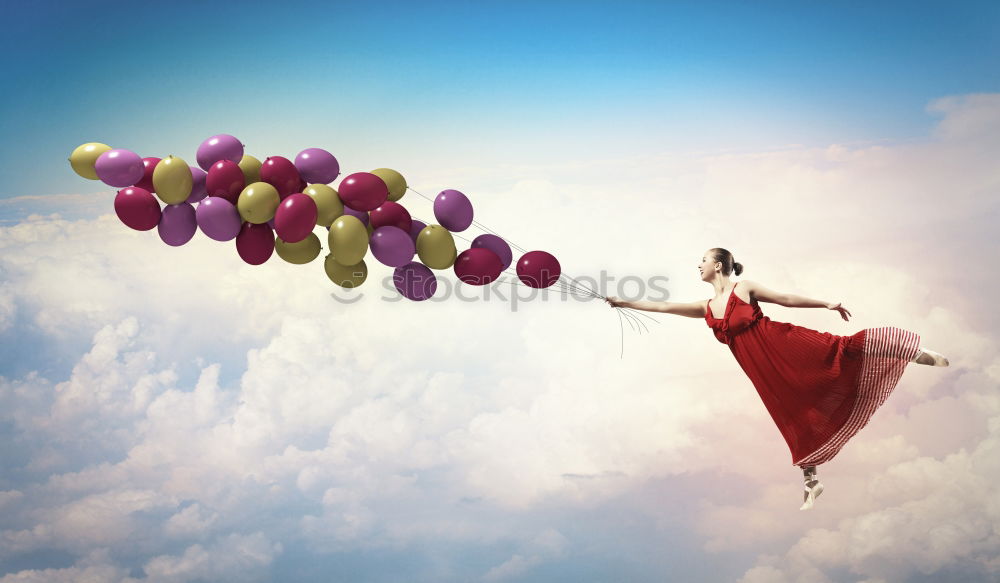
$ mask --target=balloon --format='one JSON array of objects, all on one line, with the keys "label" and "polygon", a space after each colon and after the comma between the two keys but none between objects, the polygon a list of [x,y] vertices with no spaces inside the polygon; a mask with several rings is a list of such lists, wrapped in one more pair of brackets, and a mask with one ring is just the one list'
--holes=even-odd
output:
[{"label": "balloon", "polygon": [[501,260],[503,269],[507,269],[510,265],[512,261],[512,252],[510,247],[503,239],[498,236],[490,234],[483,234],[472,240],[471,248],[484,248],[494,252]]},{"label": "balloon", "polygon": [[401,205],[395,202],[387,201],[370,212],[371,224],[376,229],[383,226],[395,226],[408,233],[412,224],[412,219],[408,211]]},{"label": "balloon", "polygon": [[303,264],[308,263],[317,257],[321,249],[320,241],[315,233],[311,233],[304,239],[296,243],[288,243],[279,238],[275,240],[275,249],[278,255],[287,262],[295,264]]},{"label": "balloon", "polygon": [[261,181],[271,184],[276,188],[281,200],[293,193],[300,192],[300,177],[297,170],[292,162],[286,158],[279,156],[272,156],[265,159],[260,170]]},{"label": "balloon", "polygon": [[400,200],[405,193],[407,186],[405,178],[398,172],[394,170],[386,168],[379,168],[370,172],[383,179],[389,191],[388,200],[394,202]]},{"label": "balloon", "polygon": [[437,288],[436,278],[431,270],[421,263],[414,261],[394,269],[393,280],[396,289],[405,297],[414,301],[420,301],[425,300],[433,296]]},{"label": "balloon", "polygon": [[189,166],[192,174],[193,183],[192,184],[192,190],[186,202],[191,203],[199,202],[207,196],[206,182],[207,180],[207,173],[199,167]]},{"label": "balloon", "polygon": [[252,184],[252,182],[245,182],[245,176],[239,165],[229,160],[223,160],[215,163],[208,171],[206,179],[206,189],[208,196],[222,197],[236,206],[240,194],[247,184]]},{"label": "balloon", "polygon": [[155,191],[152,180],[152,177],[155,167],[161,159],[154,157],[148,157],[142,159],[144,167],[144,173],[142,178],[134,185],[137,187],[142,188],[152,193]]},{"label": "balloon", "polygon": [[470,248],[458,255],[454,264],[454,270],[457,276],[461,281],[474,285],[486,285],[499,277],[503,269],[501,259],[498,255],[489,249],[479,248]]},{"label": "balloon", "polygon": [[172,246],[180,246],[191,240],[197,229],[195,210],[192,205],[185,202],[168,205],[164,208],[158,226],[158,233],[163,242]]},{"label": "balloon", "polygon": [[161,210],[158,202],[151,192],[145,189],[137,187],[128,187],[118,192],[114,201],[115,212],[121,221],[130,228],[141,231],[147,231],[157,226],[161,216]]},{"label": "balloon", "polygon": [[83,144],[74,149],[69,158],[72,169],[81,177],[97,181],[99,177],[95,169],[95,164],[98,158],[104,153],[112,149],[111,147],[105,144],[92,142]]},{"label": "balloon", "polygon": [[264,182],[259,182],[248,185],[240,194],[237,203],[237,208],[244,221],[255,224],[264,224],[274,217],[280,202],[278,191],[271,184]]},{"label": "balloon", "polygon": [[[322,226],[329,227],[335,219],[344,214],[344,206],[340,200],[336,190],[325,184],[313,184],[304,189],[303,193],[313,198],[317,208],[317,213],[316,226]],[[367,219],[367,213],[364,218]]]},{"label": "balloon", "polygon": [[235,206],[226,199],[219,197],[207,197],[200,202],[196,209],[196,218],[198,226],[205,235],[216,241],[228,241],[236,238],[240,231],[243,222],[239,213]]},{"label": "balloon", "polygon": [[169,156],[158,163],[153,172],[153,182],[156,195],[167,204],[177,204],[185,202],[192,193],[193,183],[193,177],[189,166],[183,159]]},{"label": "balloon", "polygon": [[344,205],[343,215],[353,216],[357,218],[366,226],[368,226],[370,221],[369,213],[365,211],[361,211],[355,210],[348,206]]},{"label": "balloon", "polygon": [[363,259],[368,249],[368,234],[364,225],[356,217],[345,215],[335,220],[332,224],[328,236],[328,245],[332,256],[334,256],[336,261],[342,265],[355,265]]},{"label": "balloon", "polygon": [[399,267],[411,262],[415,253],[415,245],[408,232],[394,226],[383,226],[374,230],[370,239],[370,245],[372,253],[379,262],[391,267]]},{"label": "balloon", "polygon": [[94,165],[95,174],[107,185],[120,188],[134,185],[142,179],[144,171],[142,160],[136,153],[123,149],[109,149],[98,156]]},{"label": "balloon", "polygon": [[453,232],[460,232],[466,230],[473,222],[473,211],[471,203],[465,195],[457,190],[447,189],[438,194],[433,203],[433,208],[435,216],[441,225]]},{"label": "balloon", "polygon": [[534,288],[547,288],[559,279],[561,271],[560,264],[554,256],[544,251],[531,251],[522,255],[517,264],[516,269],[518,277],[524,284]]},{"label": "balloon", "polygon": [[345,266],[337,262],[331,254],[326,257],[324,266],[326,273],[332,282],[340,286],[346,288],[353,288],[361,285],[367,279],[367,267],[364,261],[362,260],[355,264],[349,266]]},{"label": "balloon", "polygon": [[240,160],[238,165],[244,175],[244,182],[247,184],[260,181],[260,171],[262,164],[260,160],[250,155],[244,155]]},{"label": "balloon", "polygon": [[330,152],[319,148],[309,148],[302,151],[296,156],[294,164],[302,178],[310,183],[327,184],[334,181],[339,175],[340,171],[339,162]]},{"label": "balloon", "polygon": [[279,205],[274,216],[275,230],[279,238],[289,243],[298,243],[310,235],[317,222],[318,210],[314,200],[309,196],[303,193],[294,193],[285,198]]},{"label": "balloon", "polygon": [[346,206],[356,210],[365,211],[373,210],[387,200],[388,194],[388,188],[383,180],[374,174],[363,172],[359,172],[347,176],[340,184],[338,192],[341,200]]},{"label": "balloon", "polygon": [[421,262],[432,269],[447,269],[453,265],[457,255],[456,247],[451,233],[441,225],[429,225],[422,230],[417,237],[416,244],[416,249]]},{"label": "balloon", "polygon": [[228,160],[238,164],[241,160],[244,153],[244,146],[238,139],[231,135],[225,134],[219,134],[206,139],[202,142],[197,151],[196,158],[199,166],[207,172],[216,162],[223,160]]},{"label": "balloon", "polygon": [[411,223],[410,234],[415,243],[419,234],[427,225],[421,221],[413,219]]},{"label": "balloon", "polygon": [[258,265],[265,263],[271,256],[275,248],[274,234],[271,228],[265,224],[256,224],[247,222],[243,224],[235,240],[238,254],[247,264]]}]

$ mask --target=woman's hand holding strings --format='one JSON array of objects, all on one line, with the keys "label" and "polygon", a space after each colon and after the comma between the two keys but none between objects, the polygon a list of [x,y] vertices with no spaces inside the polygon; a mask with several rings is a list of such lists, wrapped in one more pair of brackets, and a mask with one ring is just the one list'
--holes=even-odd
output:
[{"label": "woman's hand holding strings", "polygon": [[615,307],[626,307],[627,301],[614,296],[604,298],[605,300],[610,306]]},{"label": "woman's hand holding strings", "polygon": [[839,312],[842,317],[845,321],[849,321],[849,317],[851,316],[850,312],[838,302],[839,303],[833,303],[826,305],[827,309],[835,310]]}]

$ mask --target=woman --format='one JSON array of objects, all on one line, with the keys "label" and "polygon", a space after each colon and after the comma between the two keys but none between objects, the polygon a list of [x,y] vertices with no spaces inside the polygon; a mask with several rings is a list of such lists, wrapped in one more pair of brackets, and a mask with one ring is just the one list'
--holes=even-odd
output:
[{"label": "woman", "polygon": [[863,427],[897,384],[908,362],[937,366],[948,366],[948,360],[936,352],[920,347],[920,337],[915,333],[893,327],[864,329],[850,336],[840,336],[770,319],[762,314],[758,301],[769,302],[788,307],[820,307],[837,311],[846,322],[851,314],[843,305],[775,291],[749,280],[731,282],[730,274],[741,275],[743,268],[726,249],[714,248],[707,251],[698,267],[702,280],[713,285],[716,295],[713,299],[686,303],[622,300],[616,297],[604,298],[613,306],[705,319],[719,341],[726,344],[754,385],[791,451],[793,464],[802,468],[805,478],[804,502],[799,510],[809,509],[824,489],[816,477],[816,467],[832,459],[846,442]]}]

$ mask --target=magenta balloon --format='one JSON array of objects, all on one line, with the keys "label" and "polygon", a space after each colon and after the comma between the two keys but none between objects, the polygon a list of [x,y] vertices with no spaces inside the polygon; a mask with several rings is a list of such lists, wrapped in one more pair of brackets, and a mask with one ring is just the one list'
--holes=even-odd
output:
[{"label": "magenta balloon", "polygon": [[339,162],[330,152],[319,148],[309,148],[302,151],[296,156],[294,164],[302,178],[310,184],[328,184],[334,181],[339,175],[340,171]]},{"label": "magenta balloon", "polygon": [[286,158],[279,156],[272,156],[265,159],[260,170],[260,175],[261,181],[269,183],[277,189],[281,200],[293,193],[300,192],[301,178],[296,168],[292,162]]},{"label": "magenta balloon", "polygon": [[239,196],[246,185],[244,175],[238,164],[229,160],[221,160],[212,165],[207,174],[206,181],[206,191],[208,196],[224,198],[233,204],[237,204]]},{"label": "magenta balloon", "polygon": [[185,202],[164,207],[158,226],[158,233],[162,241],[171,246],[181,246],[191,240],[197,229],[196,213],[194,207],[190,204]]},{"label": "magenta balloon", "polygon": [[274,218],[274,227],[278,237],[288,243],[294,243],[304,240],[314,229],[318,216],[318,209],[313,198],[308,195],[300,193],[295,193],[290,195],[278,205]]},{"label": "magenta balloon", "polygon": [[161,159],[154,157],[148,157],[142,159],[144,167],[144,173],[142,178],[135,185],[135,186],[153,193],[155,192],[154,186],[152,182],[152,177],[155,167]]},{"label": "magenta balloon", "polygon": [[161,209],[155,196],[147,190],[139,187],[129,187],[118,191],[114,203],[115,212],[121,221],[130,228],[141,231],[147,231],[157,226],[161,216]]},{"label": "magenta balloon", "polygon": [[186,202],[191,203],[199,202],[207,196],[207,190],[206,186],[207,178],[207,173],[200,168],[193,166],[189,166],[191,170],[193,182],[191,193],[186,201]]},{"label": "magenta balloon", "polygon": [[344,205],[356,210],[367,211],[374,210],[387,200],[389,193],[388,188],[383,180],[379,176],[366,172],[359,172],[346,176],[339,186],[338,195]]},{"label": "magenta balloon", "polygon": [[275,243],[274,232],[267,224],[244,223],[241,228],[236,238],[236,246],[239,256],[247,263],[253,265],[259,265],[264,263],[270,258],[274,251]]},{"label": "magenta balloon", "polygon": [[412,239],[413,238],[415,242],[419,234],[427,225],[421,221],[413,219],[411,223],[410,234]]},{"label": "magenta balloon", "polygon": [[396,288],[404,297],[414,301],[420,301],[425,300],[433,296],[437,287],[436,277],[429,267],[415,261],[399,267],[394,270],[393,281]]},{"label": "magenta balloon", "polygon": [[355,210],[347,206],[344,206],[344,214],[354,216],[360,220],[367,227],[370,221],[368,212]]},{"label": "magenta balloon", "polygon": [[494,252],[501,260],[503,269],[507,269],[510,265],[512,261],[512,251],[508,244],[500,237],[492,234],[484,234],[476,237],[471,244],[470,248],[484,248]]},{"label": "magenta balloon", "polygon": [[433,203],[434,214],[440,224],[452,232],[460,232],[466,230],[473,222],[473,209],[470,201],[464,194],[456,190],[448,189],[438,194]]},{"label": "magenta balloon", "polygon": [[145,171],[143,161],[136,153],[123,149],[113,149],[100,154],[95,163],[95,170],[99,178],[107,185],[120,188],[134,185],[142,180]]},{"label": "magenta balloon", "polygon": [[561,268],[557,259],[552,255],[543,251],[532,251],[522,255],[517,264],[516,271],[519,278],[524,284],[534,288],[547,288],[557,281],[561,273]]},{"label": "magenta balloon", "polygon": [[231,135],[225,134],[219,134],[206,139],[202,142],[197,151],[196,158],[199,166],[206,171],[208,171],[217,161],[228,160],[236,163],[240,162],[244,154],[244,146],[238,139]]},{"label": "magenta balloon", "polygon": [[374,230],[370,238],[370,248],[372,253],[378,261],[388,266],[395,267],[400,267],[412,261],[416,251],[414,242],[409,233],[397,227],[391,226],[383,226]]},{"label": "magenta balloon", "polygon": [[372,226],[377,229],[382,226],[395,226],[407,232],[411,230],[412,218],[406,208],[400,204],[392,201],[387,200],[370,212],[371,222]]},{"label": "magenta balloon", "polygon": [[454,269],[456,275],[461,281],[474,285],[486,285],[499,277],[503,269],[500,257],[494,252],[484,248],[470,248],[459,254],[455,260]]},{"label": "magenta balloon", "polygon": [[203,233],[210,238],[217,241],[228,241],[234,239],[240,232],[242,221],[236,206],[225,199],[220,197],[207,197],[198,204],[196,211],[196,218],[198,226]]}]

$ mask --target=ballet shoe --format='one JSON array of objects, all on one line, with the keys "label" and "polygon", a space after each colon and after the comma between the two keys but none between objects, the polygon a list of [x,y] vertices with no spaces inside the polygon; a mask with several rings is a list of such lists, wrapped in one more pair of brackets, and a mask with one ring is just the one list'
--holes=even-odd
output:
[{"label": "ballet shoe", "polygon": [[818,479],[814,479],[805,483],[804,502],[800,508],[800,510],[807,510],[812,508],[816,500],[823,491],[825,489]]},{"label": "ballet shoe", "polygon": [[931,359],[931,362],[921,362],[921,364],[927,364],[933,366],[946,367],[950,364],[947,358],[940,354],[930,349],[920,348],[917,354],[913,359],[914,362],[919,362],[924,355]]}]

